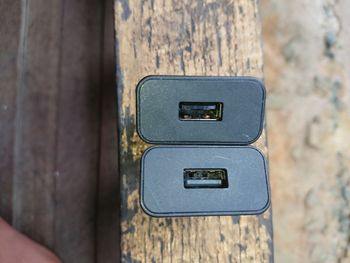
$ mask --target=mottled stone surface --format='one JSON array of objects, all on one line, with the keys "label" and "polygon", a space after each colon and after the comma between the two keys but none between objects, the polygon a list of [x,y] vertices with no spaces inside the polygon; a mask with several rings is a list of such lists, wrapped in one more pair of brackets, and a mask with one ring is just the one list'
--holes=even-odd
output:
[{"label": "mottled stone surface", "polygon": [[350,148],[350,97],[349,93],[350,81],[350,1],[342,0],[293,1],[263,0],[261,6],[263,21],[265,75],[268,88],[268,100],[267,104],[270,163],[270,172],[272,187],[275,250],[276,262],[290,263],[299,262],[350,262],[349,248],[350,218],[350,174],[349,170]]}]

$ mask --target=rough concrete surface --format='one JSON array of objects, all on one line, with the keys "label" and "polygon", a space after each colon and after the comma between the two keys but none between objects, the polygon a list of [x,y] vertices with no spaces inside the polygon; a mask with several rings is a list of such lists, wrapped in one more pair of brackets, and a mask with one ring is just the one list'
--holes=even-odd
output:
[{"label": "rough concrete surface", "polygon": [[275,261],[284,263],[295,262],[350,262],[350,174],[349,170],[350,158],[350,9],[350,0],[317,0],[313,1],[299,0],[290,1],[284,0],[262,0],[261,5],[263,24],[266,84],[268,88],[267,119],[270,155],[270,171],[272,191],[275,251]]}]

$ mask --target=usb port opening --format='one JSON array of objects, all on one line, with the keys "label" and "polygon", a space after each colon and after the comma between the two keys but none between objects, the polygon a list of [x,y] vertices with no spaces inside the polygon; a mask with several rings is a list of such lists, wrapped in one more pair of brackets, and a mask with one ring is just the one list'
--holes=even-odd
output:
[{"label": "usb port opening", "polygon": [[213,169],[191,168],[189,169],[184,169],[183,175],[184,177],[184,187],[188,189],[191,188],[227,188],[228,186],[228,181],[227,170],[225,169]]},{"label": "usb port opening", "polygon": [[220,121],[222,120],[223,112],[223,103],[219,102],[180,102],[179,105],[179,119],[182,120],[186,121],[190,120],[209,121]]}]

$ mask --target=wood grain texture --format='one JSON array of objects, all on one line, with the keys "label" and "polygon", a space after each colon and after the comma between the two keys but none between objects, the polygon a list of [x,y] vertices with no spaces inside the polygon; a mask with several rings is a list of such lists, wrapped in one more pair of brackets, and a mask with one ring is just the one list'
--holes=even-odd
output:
[{"label": "wood grain texture", "polygon": [[15,138],[14,134],[15,128],[16,100],[16,88],[18,73],[17,65],[21,19],[20,21],[20,11],[21,1],[16,0],[14,1],[8,1],[8,3],[0,5],[1,22],[0,27],[0,34],[1,38],[0,45],[0,214],[8,221],[12,221],[12,193],[13,179],[12,175],[14,168],[14,162],[13,147]]},{"label": "wood grain texture", "polygon": [[[23,233],[54,251],[65,262],[118,262],[118,213],[117,146],[114,60],[113,47],[113,1],[86,0],[72,1],[63,1],[24,0],[1,2],[0,11],[2,16],[0,50],[0,188],[0,215]],[[110,12],[107,22],[103,12]],[[104,30],[105,24],[109,23],[109,31]]]},{"label": "wood grain texture", "polygon": [[[238,0],[212,1],[122,1],[115,1],[115,16],[119,115],[121,198],[121,246],[122,262],[272,262],[273,258],[271,209],[259,216],[231,217],[203,217],[164,219],[151,218],[142,212],[139,203],[139,160],[143,150],[149,146],[140,140],[135,130],[135,86],[142,77],[151,74],[206,75],[232,76],[237,75],[263,78],[263,68],[260,25],[257,1]],[[267,154],[265,131],[255,145]]]},{"label": "wood grain texture", "polygon": [[119,241],[120,233],[119,200],[120,192],[118,172],[118,146],[116,89],[115,68],[114,35],[114,14],[113,10],[114,0],[106,0],[104,6],[103,58],[102,70],[101,101],[102,102],[101,109],[100,146],[100,165],[98,187],[97,220],[96,238],[97,262],[104,263],[114,262],[113,263],[119,262],[120,254],[120,250]]},{"label": "wood grain texture", "polygon": [[[94,62],[100,59],[100,41],[89,41],[92,34],[100,38],[101,30],[98,23],[101,13],[95,13],[91,17],[91,12],[99,11],[98,4],[94,6],[94,1],[77,1],[73,2],[51,1],[22,1],[22,25],[19,67],[20,75],[18,83],[16,121],[15,164],[13,196],[13,222],[14,226],[35,240],[54,250],[64,262],[74,262],[78,254],[82,262],[94,262],[95,254],[95,217],[97,172],[98,168],[99,120],[99,105],[100,65]],[[80,23],[74,23],[78,14]]]},{"label": "wood grain texture", "polygon": [[[58,115],[56,132],[55,187],[55,250],[61,255],[64,262],[74,262],[79,254],[79,262],[95,262],[96,254],[96,243],[95,236],[97,215],[96,210],[97,188],[99,169],[100,122],[101,70],[101,38],[103,33],[102,20],[103,3],[95,0],[82,0],[78,1],[64,1],[62,27],[62,36],[59,73],[60,80],[58,84],[59,92],[57,98]],[[79,23],[74,23],[78,19]]]},{"label": "wood grain texture", "polygon": [[[30,1],[22,1],[21,6],[22,11],[18,66],[19,72],[17,86],[17,94],[15,123],[16,123],[14,152],[15,162],[13,182],[13,222],[14,226],[29,235],[37,241],[51,248],[54,246],[54,217],[55,197],[54,193],[55,183],[56,135],[58,112],[57,104],[58,88],[58,72],[61,35],[56,30],[61,27],[62,7],[61,1],[53,1],[49,3],[44,1],[38,1],[34,3]],[[38,71],[44,73],[39,75]]]}]

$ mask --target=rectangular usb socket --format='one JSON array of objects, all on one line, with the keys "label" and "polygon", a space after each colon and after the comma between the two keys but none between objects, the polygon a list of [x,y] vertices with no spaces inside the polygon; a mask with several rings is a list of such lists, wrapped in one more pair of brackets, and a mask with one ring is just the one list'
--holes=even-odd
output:
[{"label": "rectangular usb socket", "polygon": [[227,170],[225,169],[212,169],[193,168],[189,169],[184,169],[183,175],[184,177],[184,187],[187,188],[226,188],[228,187],[228,183]]},{"label": "rectangular usb socket", "polygon": [[223,110],[223,103],[217,102],[180,102],[179,105],[179,116],[180,120],[193,120],[214,121],[220,121],[222,120]]}]

